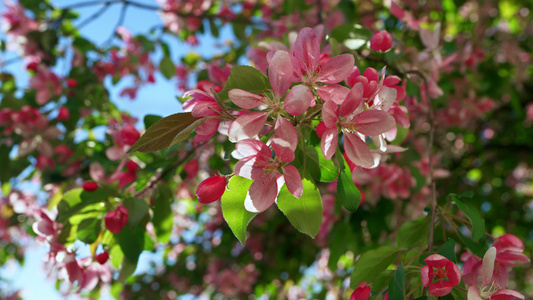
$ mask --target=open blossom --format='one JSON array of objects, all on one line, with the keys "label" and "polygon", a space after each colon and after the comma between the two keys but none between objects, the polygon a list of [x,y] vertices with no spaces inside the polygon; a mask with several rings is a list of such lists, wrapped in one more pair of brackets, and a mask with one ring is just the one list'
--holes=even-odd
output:
[{"label": "open blossom", "polygon": [[[479,275],[474,279],[476,280],[473,285],[471,281],[471,273],[465,275],[465,281],[469,286],[467,297],[468,300],[505,300],[524,299],[524,296],[518,292],[507,289],[502,289],[502,286],[495,279],[499,272],[496,270],[497,250],[494,246],[487,250],[482,260],[480,260],[476,270],[479,271],[474,274]],[[464,272],[468,272],[472,270],[467,261]]]},{"label": "open blossom", "polygon": [[[272,58],[269,65],[269,78],[272,88],[272,97],[250,93],[246,91],[238,89],[233,89],[229,91],[229,97],[231,101],[240,107],[246,109],[252,109],[262,106],[267,107],[263,110],[257,111],[246,111],[233,122],[229,129],[229,137],[230,141],[237,142],[241,140],[254,137],[263,129],[269,116],[275,118],[274,138],[272,140],[272,145],[278,156],[286,156],[285,161],[292,161],[294,158],[294,153],[297,143],[297,136],[296,131],[292,123],[283,117],[282,113],[286,112],[292,115],[296,116],[304,113],[310,106],[314,105],[314,98],[308,88],[302,85],[298,85],[294,87],[287,93],[292,82],[293,74],[290,64],[290,58],[288,53],[283,51],[277,51]],[[287,92],[282,105],[281,99]]]},{"label": "open blossom", "polygon": [[[245,201],[245,207],[248,211],[255,212],[260,212],[266,210],[276,200],[279,190],[285,183],[291,194],[298,198],[303,194],[303,187],[301,178],[297,169],[288,163],[293,159],[287,160],[285,156],[280,156],[272,157],[272,152],[267,145],[260,141],[252,139],[245,139],[240,141],[236,145],[236,149],[233,155],[241,159],[236,164],[234,169],[236,175],[254,180],[250,187],[248,194]],[[273,151],[277,154],[276,149]]]},{"label": "open blossom", "polygon": [[461,274],[457,265],[445,257],[438,254],[434,254],[427,257],[424,261],[428,265],[423,266],[421,270],[422,282],[424,287],[429,287],[429,293],[439,297],[449,294],[454,286],[459,284],[461,280]]},{"label": "open blossom", "polygon": [[293,46],[293,50],[291,54],[291,61],[294,71],[305,86],[314,87],[320,97],[326,100],[332,100],[340,104],[340,100],[348,93],[348,89],[338,84],[340,82],[347,78],[350,74],[354,65],[354,57],[350,54],[343,54],[330,58],[321,54],[320,47],[320,40],[321,36],[317,37],[315,30],[307,27],[300,31]]},{"label": "open blossom", "polygon": [[363,99],[364,90],[362,83],[356,83],[350,92],[343,101],[340,110],[336,103],[332,101],[326,101],[323,107],[322,114],[324,123],[327,128],[322,136],[321,149],[323,154],[326,159],[331,159],[337,149],[338,137],[339,133],[344,133],[344,147],[347,155],[352,162],[359,166],[370,168],[374,166],[374,158],[365,141],[365,136],[377,136],[391,129],[395,126],[395,121],[393,117],[383,110],[373,109],[364,110],[365,106]]}]

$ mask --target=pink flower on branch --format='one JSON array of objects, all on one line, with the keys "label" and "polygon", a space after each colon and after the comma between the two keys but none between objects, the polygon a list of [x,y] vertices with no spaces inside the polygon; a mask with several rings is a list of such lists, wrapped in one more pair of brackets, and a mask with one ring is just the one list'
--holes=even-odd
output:
[{"label": "pink flower on branch", "polygon": [[[248,211],[255,212],[260,212],[266,210],[276,199],[279,191],[284,183],[288,189],[291,194],[298,198],[303,194],[303,187],[301,178],[297,169],[293,166],[289,164],[294,158],[294,153],[289,160],[287,155],[272,157],[272,152],[267,145],[258,140],[250,139],[246,139],[239,141],[236,145],[236,149],[233,155],[240,159],[236,164],[234,169],[236,175],[254,180],[250,187],[245,203],[245,207]],[[273,147],[276,154],[280,151]],[[280,152],[286,152],[283,147]]]},{"label": "pink flower on branch", "polygon": [[457,265],[445,257],[438,254],[434,254],[427,257],[424,261],[428,265],[423,266],[421,270],[422,283],[424,287],[429,287],[429,293],[439,297],[449,294],[454,286],[459,284],[461,280],[461,274]]},{"label": "pink flower on branch", "polygon": [[340,110],[337,104],[332,101],[326,101],[322,110],[322,115],[326,129],[322,136],[321,147],[322,152],[325,158],[330,159],[334,154],[337,148],[339,131],[344,134],[344,147],[347,155],[352,162],[359,166],[370,168],[374,166],[374,158],[365,142],[365,136],[377,136],[390,130],[395,126],[395,120],[391,115],[382,110],[372,109],[364,110],[363,92],[364,91],[362,83],[356,83],[353,88],[343,101]]}]

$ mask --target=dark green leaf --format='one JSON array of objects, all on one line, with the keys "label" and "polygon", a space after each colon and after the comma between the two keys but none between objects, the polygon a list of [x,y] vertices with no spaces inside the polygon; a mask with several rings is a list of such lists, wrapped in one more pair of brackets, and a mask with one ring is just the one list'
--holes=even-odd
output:
[{"label": "dark green leaf", "polygon": [[131,275],[135,272],[137,264],[137,261],[133,262],[132,262],[125,257],[124,258],[122,262],[120,272],[118,277],[117,280],[119,283],[124,283],[130,275]]},{"label": "dark green leaf", "polygon": [[193,117],[189,111],[184,113],[177,113],[163,118],[155,123],[149,128],[146,131],[132,147],[129,151],[130,153],[135,151],[144,152],[154,152],[163,149],[186,139],[194,129],[203,123],[207,119],[203,118]]},{"label": "dark green leaf", "polygon": [[170,237],[173,224],[173,214],[171,208],[171,204],[174,200],[172,191],[168,185],[160,185],[155,196],[155,201],[153,207],[153,216],[152,221],[157,236],[160,242],[165,244],[169,242]]},{"label": "dark green leaf", "polygon": [[455,241],[452,239],[448,239],[448,241],[443,244],[437,251],[437,254],[439,254],[447,258],[452,261],[452,262],[457,263],[455,251]]},{"label": "dark green leaf", "polygon": [[222,91],[218,94],[222,100],[228,100],[228,92],[232,89],[241,89],[247,91],[251,93],[261,94],[265,92],[271,88],[270,83],[267,77],[260,71],[252,67],[248,66],[236,66],[231,69],[229,78],[224,87]]},{"label": "dark green leaf", "polygon": [[314,238],[318,234],[322,221],[323,210],[321,196],[314,182],[306,178],[302,178],[303,190],[303,195],[299,198],[294,197],[289,191],[285,184],[280,190],[277,201],[278,208],[282,211],[296,229]]},{"label": "dark green leaf", "polygon": [[463,211],[471,222],[472,226],[472,239],[475,241],[479,240],[484,235],[485,231],[485,222],[480,213],[478,209],[470,202],[465,202],[455,195],[452,195],[452,198],[459,208],[459,209]]},{"label": "dark green leaf", "polygon": [[114,235],[117,239],[121,249],[125,257],[131,262],[136,264],[140,255],[144,248],[144,243],[145,239],[144,236],[146,232],[145,228],[145,224],[139,223],[140,224],[132,225],[129,224],[123,227],[121,232]]},{"label": "dark green leaf", "polygon": [[350,284],[352,288],[356,288],[361,282],[365,282],[369,283],[374,281],[388,266],[394,262],[400,250],[396,247],[387,245],[369,251],[361,255],[355,264],[353,272],[352,272]]},{"label": "dark green leaf", "polygon": [[344,163],[344,168],[341,167],[337,183],[337,198],[347,210],[354,212],[358,209],[361,199],[361,194],[360,192],[353,182],[350,170],[346,163]]},{"label": "dark green leaf", "polygon": [[158,121],[162,119],[162,117],[161,116],[153,115],[149,115],[151,114],[144,116],[144,121],[145,129],[147,129],[149,128]]},{"label": "dark green leaf", "polygon": [[126,199],[122,204],[128,211],[129,212],[128,219],[128,224],[133,226],[139,224],[144,217],[148,214],[148,205],[144,200],[136,198],[132,198],[130,199]]},{"label": "dark green leaf", "polygon": [[389,285],[389,299],[392,300],[403,300],[405,299],[404,294],[404,289],[406,280],[404,271],[402,266],[400,263],[400,265],[396,270],[392,279]]},{"label": "dark green leaf", "polygon": [[87,218],[80,222],[77,229],[77,238],[84,243],[91,244],[96,241],[101,230],[101,220],[96,218]]},{"label": "dark green leaf", "polygon": [[159,68],[161,72],[165,77],[165,78],[170,79],[174,76],[175,72],[175,68],[174,64],[169,56],[164,56],[160,62]]},{"label": "dark green leaf", "polygon": [[244,203],[247,193],[252,182],[253,181],[239,176],[234,176],[229,180],[227,188],[221,199],[221,205],[223,216],[234,234],[240,242],[244,245],[246,241],[246,229],[250,221],[254,218],[256,214],[248,211],[244,208]]},{"label": "dark green leaf", "polygon": [[396,243],[398,247],[407,248],[411,247],[425,239],[428,233],[429,229],[429,220],[426,216],[416,220],[405,222],[400,228],[397,235],[396,239]]}]

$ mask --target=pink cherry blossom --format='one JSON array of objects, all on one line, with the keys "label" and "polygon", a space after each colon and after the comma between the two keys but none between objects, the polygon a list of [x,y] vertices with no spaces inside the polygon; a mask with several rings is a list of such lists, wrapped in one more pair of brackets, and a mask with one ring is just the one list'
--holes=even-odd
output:
[{"label": "pink cherry blossom", "polygon": [[[207,117],[220,116],[222,110],[217,103],[214,97],[209,93],[199,90],[192,90],[184,93],[184,97],[193,97],[183,103],[183,110],[187,112],[191,112],[192,116],[197,117]],[[196,142],[203,142],[208,140],[216,134],[220,124],[220,118],[213,118],[206,121],[196,128],[195,130],[197,134],[194,139]]]},{"label": "pink cherry blossom", "polygon": [[374,166],[374,159],[365,141],[365,136],[377,136],[391,129],[395,126],[395,121],[393,117],[385,111],[374,109],[364,110],[363,95],[364,92],[362,83],[356,83],[342,103],[340,110],[337,104],[332,101],[326,101],[322,110],[322,115],[326,129],[322,137],[321,146],[322,153],[327,159],[331,159],[337,149],[338,137],[339,133],[344,133],[344,147],[347,155],[352,162],[359,166],[370,168]]},{"label": "pink cherry blossom", "polygon": [[252,212],[260,212],[266,210],[276,200],[279,190],[285,183],[291,194],[298,198],[303,194],[303,187],[301,178],[297,169],[293,166],[289,164],[291,160],[284,160],[286,156],[280,156],[272,157],[272,151],[263,142],[252,139],[245,139],[237,142],[234,155],[240,159],[236,164],[234,169],[236,175],[254,180],[250,187],[248,195],[245,201],[245,208]]},{"label": "pink cherry blossom", "polygon": [[454,286],[459,284],[461,280],[461,274],[458,266],[445,257],[438,254],[434,254],[427,257],[424,261],[427,265],[423,266],[421,270],[422,282],[424,287],[429,287],[429,293],[439,297],[449,294]]},{"label": "pink cherry blossom", "polygon": [[[500,271],[496,270],[498,266],[497,261],[498,250],[493,246],[487,250],[482,260],[476,257],[474,265],[470,260],[465,261],[464,272],[463,270],[465,282],[469,285],[467,297],[468,300],[481,300],[485,299],[490,300],[505,300],[524,299],[523,295],[515,291],[503,288],[507,285],[506,284],[502,286],[496,277]],[[502,243],[500,245],[501,248],[519,248],[524,246],[519,239],[509,234],[507,237],[503,237]],[[507,275],[507,270],[504,271]]]},{"label": "pink cherry blossom", "polygon": [[114,233],[119,233],[121,232],[123,227],[127,224],[129,213],[127,209],[121,205],[119,205],[116,210],[108,212],[105,217],[104,219],[106,228],[111,232]]}]

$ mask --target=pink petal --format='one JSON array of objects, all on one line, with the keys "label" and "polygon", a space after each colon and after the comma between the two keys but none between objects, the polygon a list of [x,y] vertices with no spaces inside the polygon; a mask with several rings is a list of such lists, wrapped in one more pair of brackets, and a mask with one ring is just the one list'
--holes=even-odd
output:
[{"label": "pink petal", "polygon": [[118,160],[122,158],[125,154],[125,151],[117,146],[115,146],[108,148],[106,151],[106,155],[109,160]]},{"label": "pink petal", "polygon": [[383,82],[383,86],[386,86],[391,87],[400,83],[401,82],[401,78],[397,76],[393,75],[390,75],[385,78]]},{"label": "pink petal", "polygon": [[357,135],[349,133],[345,133],[344,136],[344,147],[347,155],[350,160],[355,164],[364,168],[371,168],[374,164],[374,159],[368,147],[364,141]]},{"label": "pink petal", "polygon": [[228,96],[233,103],[242,108],[247,109],[252,109],[257,107],[262,104],[263,104],[263,96],[258,95],[239,89],[233,89],[228,92]]},{"label": "pink petal", "polygon": [[354,64],[354,59],[353,55],[349,54],[344,54],[333,57],[324,64],[320,66],[319,75],[318,73],[319,78],[318,81],[326,83],[338,83],[345,79],[352,73]]},{"label": "pink petal", "polygon": [[337,121],[339,117],[339,109],[336,103],[332,101],[326,101],[323,106],[322,111],[322,115],[323,121],[327,128],[335,128],[336,126]]},{"label": "pink petal", "polygon": [[429,289],[429,293],[435,296],[441,297],[446,295],[450,293],[453,287],[452,283],[448,281],[444,280],[439,281],[431,284]]},{"label": "pink petal", "polygon": [[289,89],[293,79],[293,70],[289,53],[285,51],[280,50],[276,51],[269,64],[269,79],[275,95],[279,97],[283,96]]},{"label": "pink petal", "polygon": [[272,140],[272,146],[273,150],[278,158],[284,162],[289,162],[293,161],[295,157],[294,153],[297,147],[298,137],[295,129],[291,122],[286,119],[282,117],[278,117],[276,121],[274,132],[274,136]]},{"label": "pink petal", "polygon": [[467,299],[470,300],[483,300],[480,295],[479,292],[478,288],[475,286],[470,286],[468,290]]},{"label": "pink petal", "polygon": [[[446,268],[446,273],[449,280],[452,284],[453,285],[458,285],[461,281],[461,273],[457,265],[451,261],[450,262]],[[451,265],[451,269],[450,267]]]},{"label": "pink petal", "polygon": [[264,168],[269,164],[266,160],[258,156],[251,156],[243,158],[236,163],[234,169],[235,174],[245,178],[251,179],[255,179],[259,178],[264,175]]},{"label": "pink petal", "polygon": [[396,123],[394,119],[391,115],[386,112],[378,110],[368,110],[360,113],[355,116],[351,119],[351,122],[357,131],[365,135],[372,136],[376,136],[383,133],[388,131],[394,127]]},{"label": "pink petal", "polygon": [[92,180],[93,180],[96,182],[104,181],[105,177],[105,171],[103,167],[100,163],[96,162],[94,162],[90,164],[89,169],[89,174]]},{"label": "pink petal", "polygon": [[430,266],[426,265],[422,267],[421,272],[421,279],[424,287],[428,287],[432,280],[432,278],[429,278],[429,267]]},{"label": "pink petal", "polygon": [[483,258],[482,268],[483,284],[485,286],[490,284],[491,283],[493,274],[495,261],[496,257],[496,252],[497,252],[495,247],[490,247],[486,252]]},{"label": "pink petal", "polygon": [[252,139],[245,139],[238,142],[235,146],[235,150],[244,157],[246,157],[258,155],[262,156],[266,158],[269,158],[273,155],[267,145],[262,142],[258,140]]},{"label": "pink petal", "polygon": [[210,119],[208,120],[207,120],[195,129],[196,133],[202,135],[207,135],[212,134],[212,133],[217,131],[220,121],[220,119]]},{"label": "pink petal", "polygon": [[507,289],[503,289],[503,290],[498,291],[494,294],[491,296],[491,300],[510,300],[521,299],[525,299],[524,295],[516,291]]},{"label": "pink petal", "polygon": [[314,103],[314,97],[307,87],[303,85],[297,85],[292,88],[289,92],[284,100],[284,109],[289,113],[294,116],[298,116],[306,112],[310,106],[313,101]]},{"label": "pink petal", "polygon": [[297,169],[292,165],[286,165],[283,169],[284,174],[283,175],[285,182],[290,193],[297,198],[301,197],[303,193],[303,186],[300,175]]},{"label": "pink petal", "polygon": [[268,116],[266,112],[258,111],[252,111],[244,114],[237,118],[231,125],[229,129],[229,140],[233,142],[237,142],[241,140],[253,137],[258,134],[265,125]]},{"label": "pink petal", "polygon": [[319,64],[320,56],[320,45],[315,33],[311,28],[306,27],[301,30],[298,35],[293,47],[295,56],[303,66],[305,70],[313,72]]},{"label": "pink petal", "polygon": [[327,85],[316,87],[317,92],[320,98],[327,102],[332,101],[339,105],[342,104],[342,103],[350,91],[350,89],[346,87],[342,86],[338,84],[330,84],[332,85]]},{"label": "pink petal", "polygon": [[273,204],[277,197],[278,191],[276,177],[268,174],[256,179],[251,185],[248,193],[249,197],[249,201],[245,201],[245,208],[252,212],[261,212],[265,210]]},{"label": "pink petal", "polygon": [[45,89],[40,90],[37,92],[35,100],[39,105],[43,105],[47,103],[51,95],[50,91],[49,90],[45,88]]},{"label": "pink petal", "polygon": [[397,92],[396,89],[383,86],[374,100],[374,104],[373,106],[378,109],[385,111],[388,111],[392,105],[395,101],[397,96]]},{"label": "pink petal", "polygon": [[433,254],[429,256],[423,261],[426,262],[430,267],[441,269],[446,267],[448,262],[451,262],[447,258],[441,255],[437,254]]},{"label": "pink petal", "polygon": [[338,132],[337,128],[331,128],[325,130],[322,136],[321,143],[321,149],[323,154],[325,158],[329,160],[335,153],[337,149],[338,141]]},{"label": "pink petal", "polygon": [[357,82],[353,87],[342,103],[341,105],[340,112],[342,116],[347,116],[352,113],[359,107],[362,102],[363,96],[363,85],[361,82]]}]

